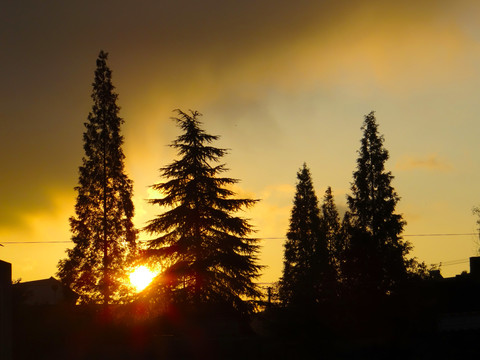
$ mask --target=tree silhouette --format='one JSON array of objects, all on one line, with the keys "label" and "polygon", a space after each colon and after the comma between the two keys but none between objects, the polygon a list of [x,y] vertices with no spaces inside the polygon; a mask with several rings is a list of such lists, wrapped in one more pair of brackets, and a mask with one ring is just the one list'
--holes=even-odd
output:
[{"label": "tree silhouette", "polygon": [[[472,213],[478,217],[476,221],[476,223],[478,227],[477,229],[478,233],[478,238],[476,244],[479,248],[480,248],[480,206],[476,206],[472,208]],[[479,250],[478,248],[477,252],[480,253],[480,249]]]},{"label": "tree silhouette", "polygon": [[253,230],[246,219],[234,216],[235,212],[254,205],[257,200],[232,198],[235,194],[229,187],[239,181],[235,179],[217,176],[227,170],[224,164],[218,164],[221,157],[225,155],[226,150],[210,146],[218,137],[206,133],[201,127],[202,123],[197,119],[201,114],[195,111],[187,113],[177,109],[178,117],[173,118],[184,132],[171,144],[181,157],[160,170],[162,174],[168,181],[156,184],[151,187],[164,194],[163,198],[148,200],[152,204],[169,208],[169,210],[149,221],[145,229],[149,233],[159,236],[148,242],[147,257],[151,263],[163,264],[164,272],[154,280],[152,288],[161,289],[167,287],[170,299],[175,302],[200,308],[204,305],[223,304],[242,311],[250,310],[249,305],[243,298],[259,297],[259,291],[253,281],[258,275],[261,266],[256,264],[258,248],[257,240],[247,237]]},{"label": "tree silhouette", "polygon": [[119,108],[116,103],[118,95],[114,91],[111,79],[111,71],[106,63],[108,54],[101,50],[97,60],[92,94],[93,104],[92,109],[85,124],[86,129],[83,135],[85,155],[79,168],[79,185],[74,188],[78,192],[75,208],[76,215],[70,218],[70,224],[74,248],[67,250],[67,258],[60,261],[58,273],[62,281],[78,294],[81,302],[102,302],[105,304],[122,299],[126,293],[126,258],[135,248],[136,233],[132,221],[134,210],[132,199],[132,182],[124,172],[124,155],[122,150],[123,138],[120,133],[120,126],[125,121],[118,116]]},{"label": "tree silhouette", "polygon": [[282,277],[280,281],[280,296],[283,303],[288,306],[296,306],[300,307],[313,305],[323,298],[328,287],[327,283],[331,281],[331,273],[329,269],[327,238],[321,223],[321,218],[317,199],[308,167],[304,164],[297,174],[298,179],[290,221],[289,229],[287,233],[287,239],[284,245],[284,265]]},{"label": "tree silhouette", "polygon": [[342,234],[339,214],[335,203],[331,187],[328,187],[324,194],[323,203],[321,207],[321,213],[322,215],[321,222],[326,239],[328,255],[330,266],[337,280],[340,278],[340,266],[344,256],[345,247],[344,238]]},{"label": "tree silhouette", "polygon": [[407,264],[405,257],[410,248],[408,243],[403,241],[400,235],[405,224],[401,215],[395,213],[395,208],[399,198],[391,184],[393,176],[385,170],[385,162],[389,159],[388,151],[383,147],[384,138],[379,134],[374,112],[370,112],[366,117],[362,127],[363,135],[357,161],[357,169],[353,175],[354,180],[351,186],[352,195],[347,198],[349,207],[348,226],[349,242],[347,252],[347,258],[345,269],[350,285],[363,291],[373,291],[385,294],[395,289],[406,276]]}]

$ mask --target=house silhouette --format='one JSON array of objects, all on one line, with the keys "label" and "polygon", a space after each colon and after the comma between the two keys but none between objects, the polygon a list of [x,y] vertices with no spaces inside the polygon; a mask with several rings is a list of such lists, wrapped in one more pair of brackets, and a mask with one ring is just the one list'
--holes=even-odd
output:
[{"label": "house silhouette", "polygon": [[60,281],[52,277],[51,278],[14,284],[13,286],[17,301],[25,305],[57,305],[63,303],[68,303],[75,304],[77,297],[75,293],[67,287],[63,285]]},{"label": "house silhouette", "polygon": [[480,330],[480,257],[470,257],[470,273],[465,272],[454,277],[446,278],[442,279],[437,285],[437,295],[439,299],[439,307],[440,313],[438,321],[438,331],[451,331]]}]

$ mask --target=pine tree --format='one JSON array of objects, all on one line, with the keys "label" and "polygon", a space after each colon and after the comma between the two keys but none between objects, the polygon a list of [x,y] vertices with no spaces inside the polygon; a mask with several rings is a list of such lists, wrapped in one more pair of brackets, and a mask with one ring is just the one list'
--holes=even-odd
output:
[{"label": "pine tree", "polygon": [[284,245],[284,265],[282,277],[280,281],[280,296],[284,304],[288,306],[310,306],[315,304],[323,297],[328,271],[328,256],[326,238],[325,234],[322,230],[320,212],[310,173],[305,163],[297,174],[297,182],[287,239]]},{"label": "pine tree", "polygon": [[123,137],[120,133],[120,127],[124,120],[119,117],[119,108],[116,102],[118,96],[114,91],[111,78],[111,71],[106,63],[108,54],[101,51],[97,60],[92,94],[93,104],[92,109],[85,124],[86,129],[83,135],[85,153],[79,171],[79,184],[74,188],[78,192],[75,208],[75,216],[69,218],[74,248],[67,250],[68,257],[60,262],[58,274],[63,282],[78,294],[81,302],[101,302],[105,304],[122,299],[126,293],[126,257],[135,250],[136,233],[132,221],[134,210],[132,199],[132,182],[125,173],[124,164],[125,157],[122,150]]},{"label": "pine tree", "polygon": [[337,278],[339,277],[340,265],[343,256],[344,246],[343,238],[341,232],[341,227],[339,214],[335,203],[331,187],[328,187],[325,192],[321,209],[322,217],[322,224],[326,238],[328,255],[331,266],[335,273]]},{"label": "pine tree", "polygon": [[254,230],[246,219],[235,216],[235,212],[254,205],[257,200],[231,198],[236,195],[229,187],[239,180],[218,176],[227,170],[224,164],[218,164],[220,158],[226,154],[226,150],[210,146],[218,137],[206,133],[201,127],[202,123],[197,119],[201,114],[195,111],[188,113],[177,110],[178,116],[174,119],[184,132],[171,144],[176,149],[181,158],[161,169],[162,176],[170,180],[151,186],[156,190],[164,194],[163,198],[149,200],[150,203],[170,209],[149,222],[145,229],[149,233],[159,236],[149,242],[147,254],[151,263],[162,264],[164,272],[154,281],[153,288],[161,289],[166,281],[171,298],[175,302],[200,308],[205,305],[220,304],[242,311],[249,311],[249,304],[243,299],[259,297],[259,291],[253,280],[258,277],[261,266],[256,264],[258,248],[257,240],[246,237]]},{"label": "pine tree", "polygon": [[389,159],[388,151],[383,147],[384,138],[379,134],[374,112],[366,115],[362,128],[363,132],[357,165],[357,170],[353,173],[354,180],[351,186],[352,195],[347,198],[350,211],[349,218],[350,228],[349,235],[348,260],[346,268],[351,285],[357,288],[361,288],[365,291],[374,291],[384,294],[391,292],[404,280],[407,272],[407,261],[405,257],[410,249],[409,244],[402,240],[401,235],[405,223],[401,215],[395,213],[395,207],[400,199],[391,184],[393,177],[391,173],[385,170],[385,162]]}]

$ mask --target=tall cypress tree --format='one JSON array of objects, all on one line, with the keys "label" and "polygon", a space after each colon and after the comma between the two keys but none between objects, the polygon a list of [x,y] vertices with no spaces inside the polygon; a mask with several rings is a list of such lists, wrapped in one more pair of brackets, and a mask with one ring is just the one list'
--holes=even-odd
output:
[{"label": "tall cypress tree", "polygon": [[404,242],[401,236],[405,222],[400,214],[395,214],[395,208],[400,198],[391,184],[393,177],[391,172],[385,170],[385,162],[389,159],[388,151],[383,147],[384,138],[379,134],[374,112],[370,112],[366,117],[362,127],[363,133],[356,170],[353,175],[354,180],[351,186],[352,195],[347,198],[350,211],[349,218],[350,223],[348,257],[346,269],[352,285],[367,291],[377,291],[384,294],[393,291],[405,277],[407,272],[407,262],[405,258],[410,248],[408,243]]},{"label": "tall cypress tree", "polygon": [[74,216],[70,218],[70,224],[74,248],[67,250],[68,257],[60,262],[58,274],[63,282],[78,294],[81,302],[101,302],[106,303],[121,300],[126,293],[126,258],[135,248],[136,233],[132,221],[134,210],[132,199],[132,181],[126,176],[124,166],[123,137],[120,133],[120,127],[124,120],[119,117],[119,108],[111,77],[111,71],[106,63],[108,54],[101,50],[97,60],[92,95],[93,103],[92,110],[88,116],[83,136],[85,153],[79,171],[79,184],[74,188],[78,192]]},{"label": "tall cypress tree", "polygon": [[227,170],[224,164],[217,164],[227,151],[209,145],[219,137],[206,133],[201,127],[202,123],[197,118],[201,115],[195,111],[188,113],[177,110],[178,114],[174,119],[183,132],[172,144],[173,148],[177,149],[180,159],[161,169],[162,175],[169,180],[152,186],[156,190],[163,193],[164,197],[150,200],[149,203],[170,209],[150,221],[144,230],[159,237],[148,242],[148,253],[150,263],[163,264],[163,271],[151,288],[164,289],[167,285],[172,301],[186,305],[193,305],[198,308],[205,305],[220,304],[243,311],[251,310],[244,298],[259,297],[259,291],[254,281],[259,275],[260,266],[256,264],[258,248],[257,239],[249,238],[252,228],[247,220],[234,215],[237,211],[254,205],[257,200],[231,198],[236,195],[229,187],[239,180],[218,176]]},{"label": "tall cypress tree", "polygon": [[284,245],[284,265],[282,277],[280,281],[280,297],[283,303],[288,306],[310,306],[318,302],[323,296],[325,282],[329,267],[326,237],[321,225],[321,218],[317,199],[308,167],[304,164],[297,174],[297,182],[287,239]]}]

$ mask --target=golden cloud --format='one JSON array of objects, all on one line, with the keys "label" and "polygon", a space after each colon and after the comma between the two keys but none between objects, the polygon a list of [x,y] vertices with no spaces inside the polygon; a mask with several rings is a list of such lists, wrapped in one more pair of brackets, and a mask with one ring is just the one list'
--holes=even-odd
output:
[{"label": "golden cloud", "polygon": [[413,170],[422,169],[432,171],[436,171],[447,172],[452,170],[452,166],[449,162],[445,160],[440,158],[438,154],[430,154],[422,157],[416,156],[405,156],[399,160],[395,166],[396,169],[402,171],[409,171]]}]

